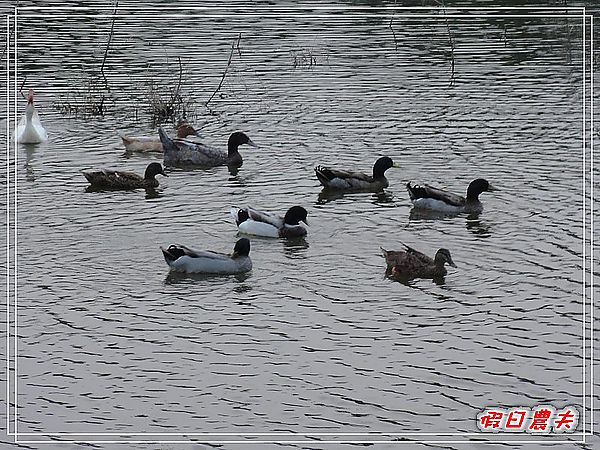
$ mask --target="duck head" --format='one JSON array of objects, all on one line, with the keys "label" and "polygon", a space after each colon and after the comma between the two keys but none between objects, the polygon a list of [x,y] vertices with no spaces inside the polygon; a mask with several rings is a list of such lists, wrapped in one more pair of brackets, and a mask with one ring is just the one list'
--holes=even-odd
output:
[{"label": "duck head", "polygon": [[195,130],[193,126],[192,126],[186,122],[182,122],[177,128],[177,136],[179,139],[183,139],[187,137],[188,136],[200,136],[199,131]]},{"label": "duck head", "polygon": [[29,88],[28,97],[28,102],[25,113],[26,113],[26,117],[29,122],[32,118],[35,110],[34,108],[33,101],[34,101],[33,94],[33,90]]},{"label": "duck head", "polygon": [[147,166],[145,173],[144,178],[150,180],[154,179],[156,175],[160,174],[166,177],[168,177],[168,176],[164,171],[160,163],[154,162]]},{"label": "duck head", "polygon": [[378,159],[375,163],[373,167],[373,178],[378,179],[383,178],[385,173],[388,169],[394,167],[398,167],[394,163],[392,159],[386,156]]},{"label": "duck head", "polygon": [[488,181],[484,179],[480,178],[472,181],[469,185],[467,191],[467,200],[478,200],[479,195],[483,192],[489,191],[493,191],[498,190],[490,185]]},{"label": "duck head", "polygon": [[245,133],[241,132],[235,132],[230,135],[228,142],[228,147],[229,151],[236,151],[239,146],[245,144],[255,147],[257,146]]},{"label": "duck head", "polygon": [[298,226],[300,222],[304,222],[304,224],[307,224],[307,212],[304,207],[298,206],[292,206],[286,213],[284,217],[284,223],[288,225]]},{"label": "duck head", "polygon": [[455,264],[452,260],[449,250],[442,248],[437,251],[437,252],[434,259],[436,265],[442,267],[446,263],[451,266],[456,268]]},{"label": "duck head", "polygon": [[249,239],[245,238],[240,238],[236,243],[234,247],[234,250],[231,256],[232,259],[237,259],[235,258],[241,257],[248,256],[250,251],[250,243]]}]

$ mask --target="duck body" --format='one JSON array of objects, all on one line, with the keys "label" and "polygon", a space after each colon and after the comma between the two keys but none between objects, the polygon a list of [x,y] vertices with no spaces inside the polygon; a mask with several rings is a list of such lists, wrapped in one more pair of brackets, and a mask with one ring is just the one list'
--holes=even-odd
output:
[{"label": "duck body", "polygon": [[211,167],[224,165],[231,166],[242,166],[243,160],[238,150],[239,145],[247,144],[256,147],[246,134],[241,132],[236,132],[231,135],[228,141],[228,152],[224,152],[211,146],[185,139],[170,139],[163,129],[159,127],[159,135],[164,151],[164,161],[165,166],[190,166]]},{"label": "duck body", "polygon": [[17,138],[17,142],[25,144],[32,144],[44,142],[48,140],[47,132],[42,125],[37,112],[33,104],[33,90],[29,90],[28,101],[24,116],[19,121],[16,134]]},{"label": "duck body", "polygon": [[445,249],[439,249],[433,259],[426,255],[404,244],[405,250],[399,251],[389,251],[382,248],[381,249],[387,265],[386,274],[395,278],[410,280],[416,278],[424,278],[429,279],[442,278],[448,273],[443,264],[447,263],[453,267],[457,267],[453,262],[449,251]]},{"label": "duck body", "polygon": [[250,242],[247,238],[242,238],[235,243],[234,252],[230,255],[209,251],[197,251],[182,245],[172,245],[165,249],[161,247],[165,261],[169,266],[172,271],[191,273],[224,274],[235,274],[247,272],[252,269],[252,262],[249,256],[250,246]]},{"label": "duck body", "polygon": [[307,231],[301,222],[306,223],[307,212],[303,207],[295,206],[289,209],[283,217],[267,213],[250,208],[232,208],[230,212],[236,223],[240,232],[246,234],[267,237],[293,238],[306,236]]},{"label": "duck body", "polygon": [[483,206],[479,199],[479,195],[483,192],[496,190],[484,179],[476,179],[469,184],[466,197],[451,193],[444,190],[427,185],[414,185],[409,182],[406,187],[412,202],[415,207],[449,213],[460,213],[464,212],[471,213],[479,213],[483,211]]},{"label": "duck body", "polygon": [[142,188],[156,188],[159,184],[155,177],[158,173],[166,177],[162,167],[159,163],[151,163],[146,169],[144,177],[134,173],[107,169],[91,172],[84,172],[83,174],[93,188],[105,190],[130,190]]},{"label": "duck body", "polygon": [[385,171],[395,165],[390,157],[383,157],[378,159],[374,165],[372,175],[354,171],[337,169],[320,166],[315,167],[315,173],[320,183],[327,189],[342,191],[380,191],[389,186],[389,183],[385,176]]},{"label": "duck body", "polygon": [[[159,137],[141,136],[126,136],[120,135],[127,152],[152,153],[163,153],[163,145]],[[193,139],[192,136],[198,136],[199,132],[194,129],[190,124],[182,123],[177,128],[177,139]]]}]

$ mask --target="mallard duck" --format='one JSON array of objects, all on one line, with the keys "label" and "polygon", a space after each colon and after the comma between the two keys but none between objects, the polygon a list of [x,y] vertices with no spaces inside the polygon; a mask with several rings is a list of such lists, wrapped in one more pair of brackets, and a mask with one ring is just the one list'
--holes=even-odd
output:
[{"label": "mallard duck", "polygon": [[307,229],[302,225],[306,225],[307,212],[302,206],[292,206],[286,213],[284,217],[277,216],[250,208],[232,208],[230,212],[237,224],[239,231],[246,234],[268,237],[277,237],[288,238],[301,237],[307,235]]},{"label": "mallard duck", "polygon": [[387,265],[386,274],[399,278],[405,279],[422,278],[442,278],[448,273],[443,264],[448,263],[451,267],[456,267],[452,260],[450,253],[447,249],[440,248],[433,259],[422,253],[404,244],[405,251],[389,251],[381,248]]},{"label": "mallard duck", "polygon": [[246,238],[242,238],[236,242],[233,253],[230,255],[208,251],[197,251],[181,245],[170,245],[167,249],[160,247],[166,262],[173,271],[192,273],[233,274],[246,272],[252,270],[252,263],[249,256],[250,248],[250,241]]},{"label": "mallard duck", "polygon": [[100,171],[90,172],[83,172],[83,174],[89,182],[93,188],[111,190],[129,190],[141,188],[156,188],[159,184],[155,177],[158,173],[164,176],[169,176],[164,172],[160,163],[153,162],[147,166],[143,177],[131,172],[125,172],[105,169]]},{"label": "mallard duck", "polygon": [[244,132],[235,132],[229,136],[227,153],[201,143],[192,142],[184,139],[171,140],[162,128],[159,128],[159,134],[164,150],[164,162],[165,166],[195,166],[210,167],[223,165],[234,166],[241,166],[243,162],[242,158],[238,150],[239,146],[245,144],[255,147],[256,146]]},{"label": "mallard duck", "polygon": [[20,120],[17,127],[17,142],[27,144],[41,143],[48,139],[47,133],[42,125],[33,103],[33,90],[30,89],[28,95],[28,103],[24,115]]},{"label": "mallard duck", "polygon": [[[163,152],[163,146],[159,137],[139,136],[126,136],[120,135],[127,152],[141,152],[145,153],[152,152]],[[177,138],[182,139],[189,138],[191,136],[199,136],[199,131],[195,130],[194,127],[187,123],[183,122],[177,128]]]},{"label": "mallard duck", "polygon": [[320,183],[327,189],[340,190],[356,190],[379,191],[389,186],[388,181],[385,176],[385,171],[392,167],[397,167],[390,157],[381,157],[374,163],[372,176],[367,174],[348,170],[341,170],[319,166],[315,167],[315,173]]},{"label": "mallard duck", "polygon": [[471,213],[478,213],[483,211],[483,205],[479,200],[479,196],[482,192],[497,190],[484,179],[476,179],[469,184],[466,198],[443,190],[426,185],[413,185],[409,182],[406,186],[408,192],[411,200],[415,207],[433,210],[450,213],[460,213],[464,212]]}]

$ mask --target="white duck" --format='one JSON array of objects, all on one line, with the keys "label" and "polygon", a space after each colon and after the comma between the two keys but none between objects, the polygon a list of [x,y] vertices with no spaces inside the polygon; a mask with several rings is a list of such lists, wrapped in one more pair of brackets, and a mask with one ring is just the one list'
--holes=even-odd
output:
[{"label": "white duck", "polygon": [[197,251],[181,245],[171,245],[166,249],[161,247],[165,260],[170,267],[172,271],[192,273],[225,274],[235,274],[247,272],[252,269],[252,262],[249,256],[250,248],[250,241],[246,238],[242,238],[236,242],[233,253],[230,255],[209,251]]},{"label": "white duck", "polygon": [[28,103],[25,112],[25,114],[18,123],[16,137],[17,135],[17,142],[27,144],[31,144],[40,143],[48,140],[47,133],[40,121],[39,116],[33,104],[33,90],[30,88],[28,95]]}]

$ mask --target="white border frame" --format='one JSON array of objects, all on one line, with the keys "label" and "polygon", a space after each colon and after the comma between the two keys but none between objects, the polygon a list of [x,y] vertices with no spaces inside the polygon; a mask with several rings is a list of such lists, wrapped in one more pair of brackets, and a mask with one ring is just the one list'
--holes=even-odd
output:
[{"label": "white border frame", "polygon": [[[332,14],[320,15],[313,11],[359,11],[354,17],[382,17],[386,16],[363,11],[387,11],[392,18],[509,18],[526,17],[549,18],[578,18],[577,12],[581,11],[582,25],[583,112],[582,125],[582,154],[583,160],[582,179],[583,215],[582,272],[583,276],[582,373],[583,379],[581,432],[562,435],[563,439],[550,439],[548,434],[546,439],[518,439],[525,435],[505,433],[491,435],[481,432],[465,432],[432,433],[412,432],[391,433],[378,431],[347,433],[304,433],[300,432],[232,433],[193,432],[139,433],[124,432],[104,433],[18,433],[18,375],[17,326],[18,308],[17,303],[18,273],[17,269],[18,205],[17,201],[18,177],[18,145],[14,139],[14,180],[12,189],[14,193],[14,265],[13,269],[14,277],[14,340],[14,432],[10,431],[10,315],[11,282],[10,269],[10,198],[11,192],[10,173],[11,114],[10,103],[10,82],[14,81],[12,117],[15,131],[17,126],[18,68],[18,17],[62,16],[56,11],[87,11],[110,10],[113,6],[99,7],[14,7],[14,14],[6,14],[7,57],[6,80],[7,133],[6,140],[7,155],[6,252],[7,271],[6,276],[6,415],[7,435],[14,436],[14,443],[33,444],[83,443],[98,444],[176,444],[180,443],[207,444],[365,444],[386,443],[409,444],[471,444],[586,443],[586,436],[593,436],[594,430],[593,375],[594,353],[594,290],[593,206],[594,202],[593,177],[594,108],[593,93],[593,14],[588,14],[585,7],[535,6],[499,7],[410,7],[390,6],[386,7],[297,5],[293,7],[254,7],[249,16],[269,16],[285,14],[290,16],[329,19]],[[590,303],[586,305],[586,177],[587,173],[586,166],[586,101],[587,72],[586,47],[589,43],[590,53],[589,69],[590,121],[590,252],[589,256],[590,290]],[[188,436],[245,436],[249,437],[272,436],[341,436],[365,436],[396,437],[396,439],[378,440],[317,440],[313,439],[267,440],[218,440],[182,439]],[[181,436],[182,440],[160,440],[156,439],[140,440],[21,440],[18,436],[98,436],[102,437],[159,436]],[[544,13],[540,14],[455,14],[448,15],[415,13],[396,16],[397,11],[488,11],[569,11],[567,14]],[[590,394],[589,405],[591,409],[590,432],[586,428],[586,325],[586,309],[590,306]],[[166,18],[189,18],[201,12],[223,11],[223,6],[183,7],[196,14],[161,14]],[[457,440],[397,440],[404,436],[473,436],[479,439]],[[111,18],[132,16],[117,14],[72,14],[62,13],[70,18],[78,17]],[[11,19],[14,18],[14,72],[12,81],[10,65]],[[229,17],[232,13],[220,14],[203,14],[203,17]],[[20,14],[19,11],[48,11],[48,14]],[[175,7],[155,7],[160,11],[172,11]],[[586,31],[588,18],[590,39],[586,42]],[[147,17],[136,11],[136,17],[141,19]],[[581,440],[563,438],[567,436],[574,437],[581,436]],[[148,14],[147,18],[156,18],[156,14]],[[518,438],[504,441],[500,438]],[[119,9],[129,10],[134,6]]]}]

